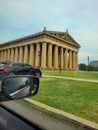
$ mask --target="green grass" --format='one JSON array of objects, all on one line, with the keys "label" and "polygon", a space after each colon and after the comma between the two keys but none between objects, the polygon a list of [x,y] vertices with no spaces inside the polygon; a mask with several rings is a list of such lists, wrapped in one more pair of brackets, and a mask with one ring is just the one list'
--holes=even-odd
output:
[{"label": "green grass", "polygon": [[89,83],[77,81],[72,81],[60,79],[47,79],[47,80],[42,78],[40,82],[40,87],[39,91],[37,95],[31,98],[33,99],[40,102],[53,107],[64,111],[78,116],[92,121],[98,123],[98,84],[93,83]]},{"label": "green grass", "polygon": [[89,79],[98,80],[98,72],[94,72],[80,71],[63,71],[65,70],[61,71],[61,73],[58,72],[60,71],[43,71],[43,73],[42,71],[43,75],[48,75],[51,76],[49,75],[56,76],[60,76],[69,77],[78,78]]}]

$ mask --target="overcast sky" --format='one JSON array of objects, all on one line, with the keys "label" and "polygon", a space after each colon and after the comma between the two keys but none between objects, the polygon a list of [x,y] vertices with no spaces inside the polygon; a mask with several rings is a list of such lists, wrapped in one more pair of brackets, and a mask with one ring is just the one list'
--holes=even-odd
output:
[{"label": "overcast sky", "polygon": [[21,37],[30,35],[38,32],[43,31],[44,26],[46,26],[47,30],[60,31],[66,31],[67,28],[69,33],[81,46],[79,53],[79,63],[86,63],[87,65],[87,56],[91,57],[90,58],[90,62],[92,60],[98,60],[98,0],[0,0],[0,44],[8,41],[16,39]]}]

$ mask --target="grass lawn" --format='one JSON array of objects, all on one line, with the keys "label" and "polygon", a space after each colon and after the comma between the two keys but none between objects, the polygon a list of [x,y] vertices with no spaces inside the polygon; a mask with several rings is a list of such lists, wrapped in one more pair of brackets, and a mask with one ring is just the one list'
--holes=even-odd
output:
[{"label": "grass lawn", "polygon": [[49,79],[41,78],[40,83],[39,90],[38,94],[31,98],[33,99],[40,102],[53,107],[78,116],[92,121],[98,123],[98,84],[93,83],[89,83],[77,81],[72,81],[60,79]]},{"label": "grass lawn", "polygon": [[42,73],[43,75],[47,75],[51,76],[49,75],[56,76],[60,76],[69,77],[78,78],[89,79],[98,80],[98,72],[94,72],[80,71],[66,71],[62,70],[60,74],[59,71],[43,71]]}]

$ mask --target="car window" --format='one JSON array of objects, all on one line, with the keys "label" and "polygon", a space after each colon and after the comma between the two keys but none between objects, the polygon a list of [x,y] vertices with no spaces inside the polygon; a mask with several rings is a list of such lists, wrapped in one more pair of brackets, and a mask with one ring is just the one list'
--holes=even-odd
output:
[{"label": "car window", "polygon": [[27,68],[31,68],[33,66],[26,64],[23,65]]},{"label": "car window", "polygon": [[1,67],[5,66],[5,64],[0,64],[0,68]]},{"label": "car window", "polygon": [[9,66],[16,67],[24,67],[24,65],[20,63],[14,63]]}]

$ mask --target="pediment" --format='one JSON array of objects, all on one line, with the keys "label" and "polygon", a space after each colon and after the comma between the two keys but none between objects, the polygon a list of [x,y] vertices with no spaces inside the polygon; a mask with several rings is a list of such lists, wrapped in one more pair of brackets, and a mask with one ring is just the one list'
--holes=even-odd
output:
[{"label": "pediment", "polygon": [[66,42],[66,41],[76,46],[80,47],[80,46],[74,39],[68,32],[63,32],[51,31],[47,31],[48,33],[63,40]]}]

